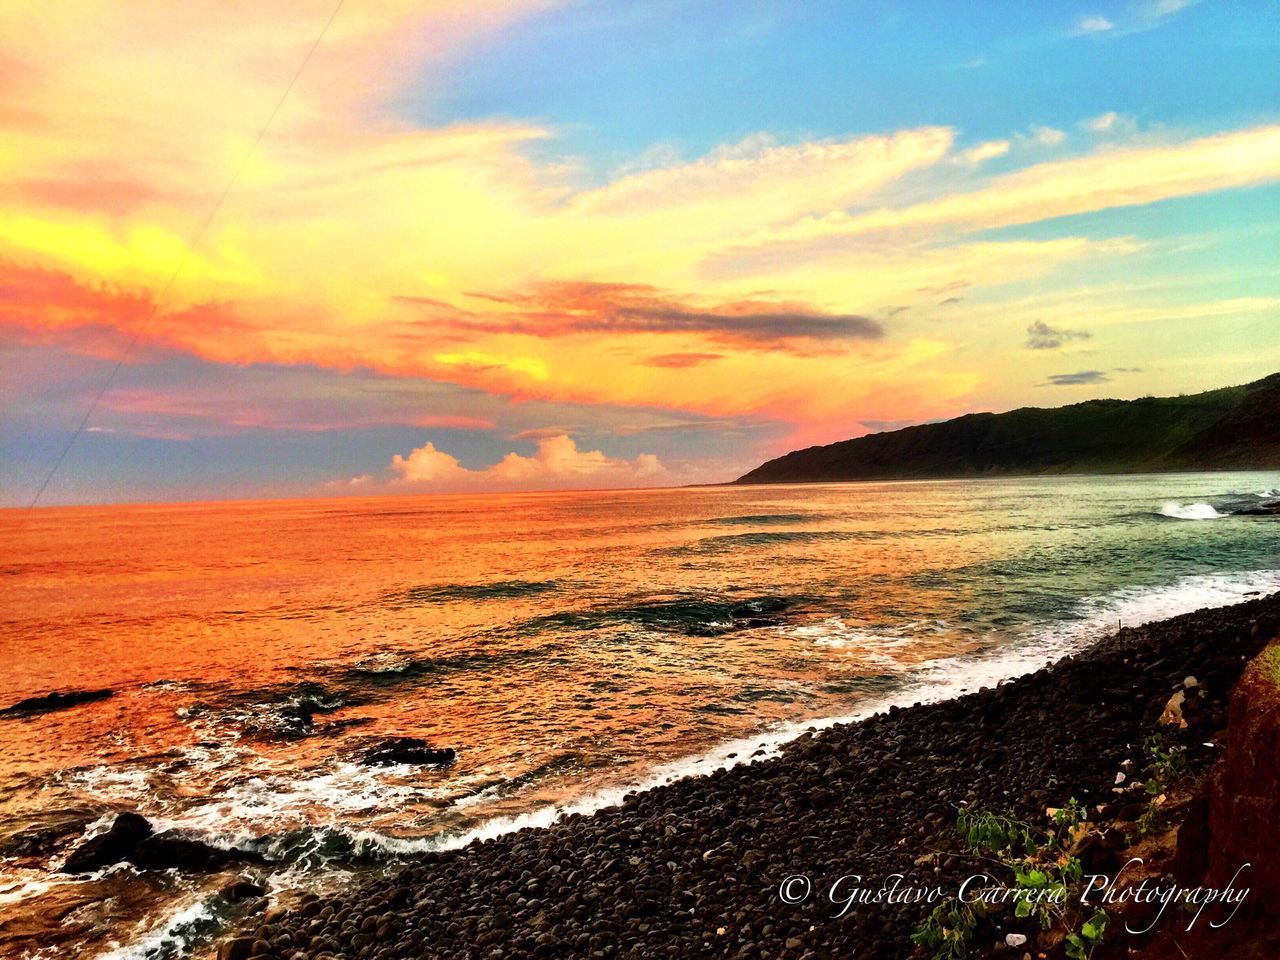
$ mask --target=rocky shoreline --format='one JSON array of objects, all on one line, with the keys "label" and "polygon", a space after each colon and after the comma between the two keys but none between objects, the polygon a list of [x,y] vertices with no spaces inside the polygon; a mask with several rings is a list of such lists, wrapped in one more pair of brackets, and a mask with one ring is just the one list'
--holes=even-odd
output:
[{"label": "rocky shoreline", "polygon": [[[1140,759],[1144,739],[1159,728],[1180,741],[1192,773],[1207,769],[1221,752],[1211,735],[1226,726],[1229,694],[1245,666],[1274,636],[1280,623],[1280,594],[1227,608],[1207,610],[1117,633],[1043,670],[951,701],[888,711],[863,721],[813,733],[787,745],[780,755],[629,796],[621,806],[415,859],[391,875],[367,882],[335,899],[306,898],[291,907],[267,909],[217,948],[222,960],[259,956],[306,958],[617,957],[909,957],[917,950],[909,935],[932,908],[922,901],[853,904],[842,917],[826,892],[837,878],[856,873],[864,888],[879,888],[896,873],[909,885],[955,889],[982,866],[962,848],[955,827],[957,808],[984,809],[1043,823],[1046,810],[1074,798],[1103,818],[1123,817],[1116,773]],[[1113,867],[1122,849],[1110,831],[1085,854],[1097,870]],[[1158,724],[1174,693],[1193,689],[1184,729]],[[805,876],[812,894],[791,905],[778,896],[784,879]],[[1022,957],[1024,952],[987,939],[976,952]]]}]

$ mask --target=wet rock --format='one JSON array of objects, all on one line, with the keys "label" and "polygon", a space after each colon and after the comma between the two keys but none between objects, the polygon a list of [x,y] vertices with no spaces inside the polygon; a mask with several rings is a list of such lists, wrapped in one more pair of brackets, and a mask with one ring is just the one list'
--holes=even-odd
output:
[{"label": "wet rock", "polygon": [[1249,516],[1280,516],[1280,500],[1275,500],[1235,511],[1236,515]]},{"label": "wet rock", "polygon": [[223,897],[233,903],[237,903],[263,897],[266,893],[266,888],[251,880],[241,878],[225,886],[220,892]]},{"label": "wet rock", "polygon": [[341,701],[329,703],[315,697],[303,697],[296,702],[285,705],[280,710],[272,724],[260,732],[274,737],[288,739],[298,739],[310,735],[314,729],[316,715],[332,713],[347,705]]},{"label": "wet rock", "polygon": [[63,867],[63,872],[72,873],[90,872],[123,861],[143,841],[152,835],[153,829],[149,821],[136,813],[126,812],[118,815],[108,830],[84,841],[69,855]]},{"label": "wet rock", "polygon": [[27,698],[0,710],[0,716],[12,716],[16,717],[37,715],[65,709],[87,703],[103,700],[113,696],[115,691],[104,688],[93,690],[78,690],[63,692],[53,692],[39,696]]},{"label": "wet rock", "polygon": [[133,847],[124,858],[136,866],[145,869],[174,869],[181,872],[196,873],[218,872],[232,866],[244,864],[267,864],[267,860],[260,855],[243,850],[222,848],[180,834],[170,830],[147,837]]},{"label": "wet rock", "polygon": [[363,754],[361,762],[367,765],[415,764],[420,765],[448,765],[456,760],[456,752],[451,748],[434,748],[429,746],[424,739],[408,737],[398,737],[387,739],[372,747]]},{"label": "wet rock", "polygon": [[81,808],[62,808],[38,811],[30,815],[7,821],[0,820],[0,857],[24,857],[47,856],[53,853],[69,838],[82,834],[90,823],[97,819],[97,815]]}]

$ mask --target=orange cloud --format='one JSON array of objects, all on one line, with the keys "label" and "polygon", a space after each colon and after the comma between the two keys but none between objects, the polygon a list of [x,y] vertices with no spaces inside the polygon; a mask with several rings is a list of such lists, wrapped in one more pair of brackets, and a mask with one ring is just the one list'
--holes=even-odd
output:
[{"label": "orange cloud", "polygon": [[[814,433],[843,430],[858,419],[921,419],[947,412],[992,377],[1000,352],[962,348],[1003,323],[1021,331],[1037,317],[1000,312],[1001,290],[1137,253],[1144,245],[1130,238],[977,239],[975,231],[1280,179],[1280,127],[1262,126],[1209,137],[1114,147],[981,179],[982,160],[1024,157],[1004,139],[958,148],[955,130],[937,126],[785,144],[759,134],[688,160],[675,158],[583,188],[573,161],[538,159],[557,130],[513,117],[422,128],[400,118],[387,105],[410,76],[428,103],[462,49],[541,4],[391,0],[346,5],[261,143],[249,154],[257,134],[329,12],[304,0],[254,7],[205,0],[165,5],[123,2],[6,6],[0,19],[0,322],[51,337],[102,328],[219,362],[307,364],[440,380],[510,397],[787,419]],[[241,178],[194,250],[199,226],[247,155]],[[937,291],[961,286],[967,298],[939,319]],[[182,273],[162,302],[158,297],[180,264]]]},{"label": "orange cloud", "polygon": [[468,296],[493,301],[502,309],[460,320],[455,313],[452,322],[481,332],[502,332],[555,337],[594,332],[607,333],[694,334],[710,341],[747,347],[791,349],[798,343],[829,340],[848,341],[881,339],[885,331],[880,322],[864,316],[826,312],[804,303],[755,299],[727,303],[701,302],[693,298],[682,299],[648,285],[615,283],[564,282],[538,284],[526,292],[505,294],[472,293]]}]

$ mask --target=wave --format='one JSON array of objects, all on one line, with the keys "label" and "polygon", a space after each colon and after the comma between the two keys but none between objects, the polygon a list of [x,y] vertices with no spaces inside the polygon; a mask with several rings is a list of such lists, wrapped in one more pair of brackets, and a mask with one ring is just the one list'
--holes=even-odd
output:
[{"label": "wave", "polygon": [[220,897],[201,896],[187,901],[158,923],[142,932],[123,945],[119,945],[99,956],[98,960],[156,960],[170,957],[187,956],[222,930],[228,919],[227,901]]},{"label": "wave", "polygon": [[873,531],[822,530],[793,530],[789,531],[759,531],[720,535],[702,538],[691,543],[669,548],[660,548],[656,553],[678,556],[683,555],[731,552],[743,547],[817,543],[880,539],[886,536],[884,532]]},{"label": "wave", "polygon": [[826,515],[816,514],[790,513],[781,513],[777,514],[766,514],[731,516],[709,519],[703,522],[711,524],[735,526],[778,525],[796,524],[812,522],[827,519]]},{"label": "wave", "polygon": [[315,723],[317,716],[331,714],[343,708],[362,704],[361,698],[330,690],[312,680],[298,683],[221,693],[210,690],[204,698],[177,709],[177,717],[197,727],[209,728],[208,732],[215,737],[226,734],[270,741],[298,740],[319,733],[334,733],[359,721],[332,720],[322,724]]},{"label": "wave", "polygon": [[[1130,627],[1207,607],[1227,606],[1258,594],[1280,590],[1280,570],[1258,570],[1239,573],[1186,576],[1166,585],[1123,589],[1077,602],[1069,618],[1039,628],[1020,642],[1003,643],[976,655],[942,656],[917,668],[903,668],[849,680],[849,692],[865,696],[855,709],[842,715],[783,723],[588,789],[561,803],[541,805],[519,814],[492,817],[475,825],[422,836],[396,836],[377,828],[337,822],[296,826],[265,836],[260,832],[319,804],[347,815],[421,800],[430,787],[416,778],[407,780],[347,763],[316,777],[283,770],[223,789],[217,801],[183,813],[182,823],[166,824],[203,834],[219,844],[257,850],[286,864],[269,879],[273,889],[318,888],[340,874],[314,868],[319,864],[338,869],[360,863],[379,863],[457,847],[528,827],[546,826],[576,812],[586,814],[621,803],[629,793],[777,755],[786,743],[810,731],[859,720],[896,706],[944,700],[1036,670],[1113,630],[1118,622]],[[117,960],[138,960],[187,950],[224,921],[219,903],[206,899],[188,903],[111,955]],[[733,603],[690,598],[641,604],[608,612],[617,617],[723,616],[751,612],[770,604],[787,605],[786,599],[762,597]],[[508,795],[515,784],[478,775],[469,785],[477,800]],[[112,799],[120,801],[119,771],[103,767],[94,772],[107,778]],[[868,641],[876,631],[859,627],[847,633]],[[890,631],[881,640],[890,647],[903,641],[901,634]],[[142,778],[134,786],[141,801],[151,786]],[[228,833],[228,824],[239,821],[243,834]],[[454,802],[461,809],[473,804],[464,797]],[[823,636],[815,633],[813,642],[820,647]],[[447,792],[456,798],[458,783]],[[926,634],[936,625],[922,624]]]},{"label": "wave", "polygon": [[982,654],[939,658],[910,674],[864,677],[870,688],[893,693],[868,701],[850,714],[778,724],[754,735],[725,742],[702,753],[658,765],[639,776],[595,790],[562,804],[546,805],[515,816],[496,817],[466,831],[404,842],[404,848],[421,851],[453,849],[524,828],[546,826],[575,813],[587,814],[621,803],[627,794],[779,754],[783,745],[809,732],[864,719],[895,706],[938,702],[1035,671],[1101,638],[1120,624],[1131,627],[1207,608],[1228,606],[1261,594],[1280,591],[1280,570],[1257,570],[1244,572],[1186,576],[1164,586],[1124,589],[1078,602],[1073,618],[1045,626],[1022,643],[1006,644]]},{"label": "wave", "polygon": [[513,599],[536,595],[558,589],[561,585],[556,581],[509,580],[475,584],[450,584],[417,586],[388,595],[388,599],[400,604],[430,604],[463,601],[475,601]]},{"label": "wave", "polygon": [[585,611],[565,611],[531,619],[520,626],[522,630],[537,633],[548,628],[564,628],[576,630],[594,630],[616,626],[636,626],[661,632],[678,632],[696,636],[715,636],[741,629],[775,625],[781,622],[779,615],[793,607],[799,598],[766,595],[753,598],[732,601],[702,597],[680,597],[675,599],[646,601],[626,606]]},{"label": "wave", "polygon": [[1182,504],[1176,501],[1166,501],[1158,511],[1159,515],[1174,519],[1196,521],[1218,519],[1230,516],[1230,514],[1219,512],[1213,505],[1206,503],[1194,503]]}]

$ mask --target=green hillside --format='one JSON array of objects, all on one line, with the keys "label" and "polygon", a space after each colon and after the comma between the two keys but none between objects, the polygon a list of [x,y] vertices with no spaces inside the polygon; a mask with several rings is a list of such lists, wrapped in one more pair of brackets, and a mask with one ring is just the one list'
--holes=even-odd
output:
[{"label": "green hillside", "polygon": [[1058,408],[1023,408],[1000,414],[972,414],[941,423],[921,425],[796,451],[764,463],[734,482],[745,484],[1108,472],[1157,472],[1166,470],[1280,468],[1280,373],[1256,382],[1188,396],[1122,400],[1095,400]]}]

